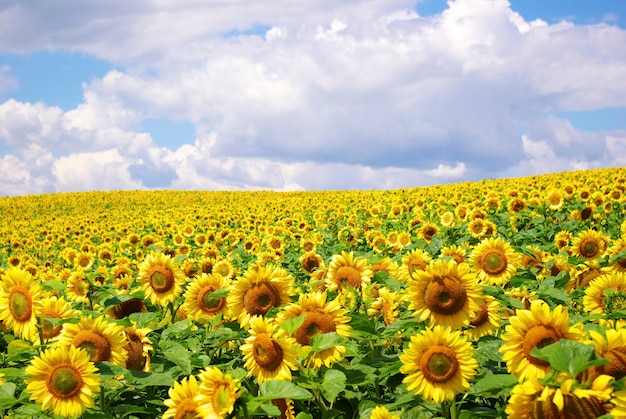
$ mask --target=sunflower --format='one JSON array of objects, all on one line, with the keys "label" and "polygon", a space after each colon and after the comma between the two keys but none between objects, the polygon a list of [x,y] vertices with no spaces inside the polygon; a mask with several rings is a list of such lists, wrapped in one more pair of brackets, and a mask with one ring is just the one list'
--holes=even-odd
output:
[{"label": "sunflower", "polygon": [[41,312],[41,301],[43,297],[43,291],[38,281],[33,278],[31,274],[26,271],[19,268],[9,268],[2,274],[0,284],[0,322],[3,322],[4,326],[12,330],[14,334],[24,339],[34,342],[38,339],[37,322],[37,317]]},{"label": "sunflower", "polygon": [[42,332],[44,340],[57,340],[64,326],[63,324],[54,327],[53,323],[45,319],[65,319],[76,318],[80,316],[80,312],[72,308],[71,304],[61,297],[53,296],[49,296],[42,299],[41,302]]},{"label": "sunflower", "polygon": [[171,257],[159,252],[150,252],[140,266],[138,276],[138,280],[142,285],[145,295],[155,305],[165,306],[172,302],[182,294],[182,286],[186,281],[184,273],[174,263]]},{"label": "sunflower", "polygon": [[195,418],[200,418],[202,417],[198,409],[198,403],[195,398],[199,393],[200,387],[195,377],[192,375],[184,378],[179,382],[174,382],[173,386],[168,391],[169,398],[163,401],[168,410],[163,414],[162,419]]},{"label": "sunflower", "polygon": [[130,370],[135,370],[139,371],[150,372],[151,368],[150,352],[154,350],[152,343],[148,335],[151,331],[151,329],[145,328],[137,328],[134,324],[125,328],[125,334],[128,344],[124,348],[128,354],[125,367]]},{"label": "sunflower", "polygon": [[213,292],[220,291],[228,291],[232,282],[218,273],[207,274],[203,273],[195,277],[193,283],[185,290],[183,306],[187,313],[189,318],[203,323],[209,318],[213,317],[219,314],[228,314],[228,309],[227,300],[225,296],[217,298],[211,296]]},{"label": "sunflower", "polygon": [[403,255],[402,260],[402,264],[400,268],[400,277],[405,281],[416,278],[416,272],[426,270],[427,265],[432,259],[431,255],[422,249],[414,249]]},{"label": "sunflower", "polygon": [[586,263],[575,265],[570,272],[570,279],[565,286],[565,290],[568,292],[572,292],[576,289],[581,288],[588,287],[593,280],[601,276],[613,273],[613,269],[609,266],[600,266],[599,261],[595,259],[584,262]]},{"label": "sunflower", "polygon": [[333,255],[329,264],[328,274],[326,277],[326,283],[327,289],[331,291],[338,290],[348,286],[360,290],[370,284],[373,273],[365,258],[358,257],[354,257],[353,252],[342,252],[342,255]]},{"label": "sunflower", "polygon": [[80,302],[85,303],[89,301],[88,297],[90,290],[91,286],[85,275],[84,271],[77,269],[71,273],[67,280],[65,292],[66,297],[75,302]]},{"label": "sunflower", "polygon": [[449,257],[453,259],[458,264],[462,263],[466,261],[466,256],[467,250],[463,247],[456,245],[446,246],[442,247],[441,251],[441,255]]},{"label": "sunflower", "polygon": [[291,370],[297,370],[296,351],[295,349],[296,343],[293,338],[289,337],[270,320],[260,316],[255,316],[250,321],[250,328],[249,332],[250,336],[245,339],[245,343],[239,347],[243,355],[244,365],[251,375],[256,376],[259,384],[267,380],[278,379],[291,381]]},{"label": "sunflower", "polygon": [[568,231],[564,230],[557,233],[556,234],[554,240],[554,244],[555,244],[558,250],[568,251],[571,243],[572,237],[571,233]]},{"label": "sunflower", "polygon": [[529,310],[517,310],[515,316],[510,317],[510,322],[501,337],[506,342],[498,349],[503,355],[503,359],[507,365],[507,370],[522,381],[532,376],[542,378],[550,369],[550,364],[530,354],[534,348],[542,348],[563,339],[568,339],[579,342],[582,338],[581,332],[578,328],[569,326],[569,316],[567,311],[564,307],[559,305],[552,311],[547,303],[541,300],[533,300]]},{"label": "sunflower", "polygon": [[500,305],[494,297],[489,295],[482,295],[482,303],[478,311],[470,321],[469,324],[472,327],[463,332],[472,339],[477,340],[482,336],[495,334],[501,327]]},{"label": "sunflower", "polygon": [[232,287],[227,299],[228,306],[232,317],[237,319],[242,327],[247,327],[252,316],[263,316],[273,307],[280,307],[290,302],[290,292],[293,285],[294,279],[285,269],[269,264],[270,265],[249,268],[242,277],[239,277]]},{"label": "sunflower", "polygon": [[370,414],[370,418],[368,419],[400,419],[400,417],[396,415],[391,414],[387,408],[383,406],[377,406],[372,409],[372,410]]},{"label": "sunflower", "polygon": [[614,241],[612,245],[608,250],[608,254],[609,253],[613,261],[611,266],[617,271],[622,272],[626,272],[626,257],[619,257],[618,254],[626,250],[626,233],[624,236],[625,238],[620,238]]},{"label": "sunflower", "polygon": [[577,384],[570,378],[562,379],[560,387],[551,387],[540,384],[536,377],[530,376],[529,379],[518,384],[513,388],[505,411],[510,419],[545,418],[569,418],[594,419],[608,413],[611,408],[607,402],[611,399],[612,391],[610,384],[612,377],[605,375],[597,377],[591,384],[591,388]]},{"label": "sunflower", "polygon": [[513,197],[507,204],[507,208],[509,213],[516,213],[521,211],[525,209],[526,207],[526,202],[522,199],[517,197]]},{"label": "sunflower", "polygon": [[27,383],[26,392],[30,393],[30,399],[42,405],[42,411],[51,410],[56,414],[65,418],[79,416],[87,409],[94,406],[94,397],[100,390],[100,377],[95,366],[90,360],[89,352],[73,347],[68,348],[60,346],[55,346],[45,351],[40,355],[33,358],[30,365],[24,371],[27,377],[24,381]]},{"label": "sunflower", "polygon": [[467,227],[470,235],[475,238],[482,238],[486,234],[487,228],[486,224],[484,219],[480,218],[475,218],[468,223]]},{"label": "sunflower", "polygon": [[439,229],[435,224],[431,223],[426,223],[422,225],[422,227],[417,231],[418,236],[427,242],[431,241],[435,235],[439,234]]},{"label": "sunflower", "polygon": [[321,256],[314,251],[312,251],[303,253],[299,260],[300,265],[304,271],[310,274],[315,270],[323,266],[324,262]]},{"label": "sunflower", "polygon": [[432,400],[436,403],[454,399],[457,394],[469,389],[469,383],[475,376],[478,364],[474,356],[474,350],[469,342],[461,336],[460,331],[453,331],[449,328],[438,325],[433,328],[428,328],[412,337],[408,346],[399,356],[401,363],[400,372],[406,375],[402,382],[407,384],[407,389],[413,391],[428,400]]},{"label": "sunflower", "polygon": [[454,329],[459,329],[463,326],[468,324],[482,304],[482,292],[475,274],[471,273],[468,265],[464,263],[458,264],[452,260],[436,260],[427,266],[426,271],[415,272],[416,279],[408,281],[407,286],[409,302],[409,309],[414,310],[413,316],[419,316],[421,321],[429,320],[431,326],[438,325],[448,326]]},{"label": "sunflower", "polygon": [[603,233],[591,229],[582,232],[572,240],[571,249],[571,253],[575,256],[588,260],[598,258],[602,256],[606,250],[606,239]]},{"label": "sunflower", "polygon": [[[287,306],[278,315],[279,324],[286,320],[300,316],[305,316],[302,324],[292,335],[299,344],[303,346],[306,350],[310,349],[310,340],[316,335],[334,332],[341,337],[350,338],[351,327],[348,323],[351,319],[345,312],[338,300],[326,301],[326,292],[315,292],[307,294],[301,294],[297,303],[293,303]],[[313,365],[317,370],[322,364],[328,367],[342,357],[346,350],[344,346],[339,345],[310,354],[307,361],[308,366]]]},{"label": "sunflower", "polygon": [[442,226],[448,227],[452,227],[455,221],[455,215],[450,211],[445,211],[440,217],[440,222]]},{"label": "sunflower", "polygon": [[272,404],[279,408],[280,414],[279,419],[296,419],[296,416],[294,408],[294,403],[292,399],[280,398],[282,399],[273,399]]},{"label": "sunflower", "polygon": [[234,279],[236,274],[236,270],[228,259],[220,259],[215,262],[215,264],[213,268],[213,272],[217,273],[225,278],[230,280]]},{"label": "sunflower", "polygon": [[563,193],[559,190],[554,188],[549,191],[546,197],[546,202],[552,210],[559,210],[563,206],[564,202],[564,198]]},{"label": "sunflower", "polygon": [[147,312],[147,307],[146,307],[142,298],[135,297],[121,302],[117,304],[108,310],[107,310],[106,314],[110,317],[114,319],[119,320],[127,317],[134,313],[143,313]]},{"label": "sunflower", "polygon": [[501,286],[508,282],[517,269],[516,265],[519,263],[519,257],[511,247],[511,245],[500,237],[497,238],[488,238],[481,241],[473,250],[469,258],[469,262],[482,281],[488,285]]},{"label": "sunflower", "polygon": [[371,302],[370,306],[367,310],[367,314],[372,317],[381,314],[386,325],[389,325],[398,319],[399,313],[399,303],[401,299],[399,295],[391,291],[385,287],[381,287],[378,291],[378,296]]},{"label": "sunflower", "polygon": [[[626,309],[626,273],[620,272],[608,273],[610,274],[601,275],[592,280],[587,288],[583,297],[583,305],[585,310],[591,314],[595,314],[608,315],[614,312]],[[626,325],[626,320],[622,319],[615,320],[618,327],[622,327]],[[598,322],[609,327],[613,322],[601,319]]]},{"label": "sunflower", "polygon": [[198,375],[200,380],[200,388],[195,400],[198,405],[197,409],[201,417],[206,418],[225,418],[233,412],[235,403],[241,394],[240,382],[229,374],[222,372],[219,368],[211,366],[201,370]]},{"label": "sunflower", "polygon": [[127,350],[123,348],[128,344],[123,327],[105,319],[103,316],[95,318],[89,317],[82,317],[79,323],[75,324],[65,324],[58,341],[59,345],[72,346],[86,350],[89,354],[92,362],[99,362],[106,361],[114,363],[121,366],[125,366],[128,355]]}]

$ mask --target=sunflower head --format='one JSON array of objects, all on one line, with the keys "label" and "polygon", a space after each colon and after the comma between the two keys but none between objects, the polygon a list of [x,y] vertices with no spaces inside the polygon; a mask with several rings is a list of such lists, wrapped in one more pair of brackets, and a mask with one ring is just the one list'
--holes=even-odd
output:
[{"label": "sunflower head", "polygon": [[151,252],[140,266],[138,277],[146,296],[154,304],[164,306],[174,301],[182,292],[182,287],[186,278],[184,272],[175,265],[173,260],[170,256],[160,252]]}]

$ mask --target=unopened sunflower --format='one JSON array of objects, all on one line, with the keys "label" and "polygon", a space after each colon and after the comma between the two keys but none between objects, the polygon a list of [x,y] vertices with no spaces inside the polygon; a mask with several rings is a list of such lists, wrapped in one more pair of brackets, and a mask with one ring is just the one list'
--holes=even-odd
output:
[{"label": "unopened sunflower", "polygon": [[[350,337],[351,326],[347,323],[352,319],[345,314],[346,310],[341,305],[338,300],[326,301],[327,296],[326,292],[314,292],[307,294],[301,294],[297,303],[293,303],[285,307],[278,315],[278,323],[295,317],[304,316],[304,320],[301,326],[292,335],[298,343],[308,350],[310,349],[310,342],[313,337],[322,334],[333,332],[342,337]],[[344,346],[338,345],[315,353],[310,353],[307,359],[307,365],[312,366],[318,370],[324,364],[327,368],[342,357],[346,350]]]},{"label": "unopened sunflower", "polygon": [[41,303],[44,293],[38,281],[28,272],[19,268],[10,268],[1,276],[0,287],[0,320],[7,328],[11,329],[16,336],[34,342],[38,339],[38,333],[37,329],[38,317],[41,313]]},{"label": "unopened sunflower", "polygon": [[562,339],[577,341],[582,340],[582,333],[580,329],[569,325],[569,316],[566,308],[560,305],[551,310],[549,305],[541,300],[533,300],[529,310],[518,309],[515,315],[509,318],[510,323],[501,337],[505,341],[499,350],[503,355],[503,359],[506,363],[508,371],[523,381],[531,376],[541,378],[550,370],[550,365],[547,361],[534,357],[531,353],[534,348],[540,349]]},{"label": "unopened sunflower", "polygon": [[142,285],[146,298],[156,305],[165,306],[172,302],[182,294],[182,286],[186,280],[184,272],[175,265],[173,260],[170,256],[160,252],[150,252],[140,266],[138,276],[138,280]]},{"label": "unopened sunflower", "polygon": [[273,307],[280,307],[290,302],[290,294],[294,279],[285,269],[270,264],[265,266],[251,267],[240,277],[234,283],[227,298],[227,302],[232,318],[237,319],[242,327],[246,328],[252,316],[263,316]]},{"label": "unopened sunflower", "polygon": [[162,419],[195,418],[200,418],[201,416],[198,410],[198,403],[195,398],[199,393],[199,385],[194,375],[183,378],[180,382],[175,382],[168,392],[169,398],[163,401],[168,410],[163,414]]},{"label": "unopened sunflower", "polygon": [[519,263],[519,257],[511,247],[502,237],[485,239],[476,246],[470,255],[469,262],[483,283],[488,285],[501,286],[507,283],[515,272]]},{"label": "unopened sunflower", "polygon": [[216,297],[211,296],[213,293],[219,291],[229,291],[231,284],[230,280],[217,273],[208,274],[203,273],[195,277],[194,281],[187,289],[184,294],[184,301],[183,306],[187,313],[188,317],[202,323],[206,322],[206,320],[219,314],[228,315],[228,308],[226,296]]},{"label": "unopened sunflower", "polygon": [[94,362],[100,362],[107,361],[125,367],[128,353],[124,347],[128,344],[123,328],[102,316],[95,318],[87,316],[81,318],[80,322],[76,324],[65,324],[57,343],[62,346],[72,346],[86,350],[90,356],[90,360]]},{"label": "unopened sunflower", "polygon": [[24,381],[27,383],[26,392],[30,394],[30,399],[42,405],[42,411],[51,410],[56,414],[65,418],[80,416],[86,409],[94,406],[94,398],[100,388],[100,377],[95,366],[90,360],[89,353],[79,348],[71,347],[55,346],[45,351],[31,360],[31,364],[24,370],[27,377]]},{"label": "unopened sunflower", "polygon": [[436,260],[427,266],[426,270],[414,272],[415,280],[408,280],[407,287],[410,310],[414,310],[414,315],[419,317],[423,321],[429,320],[431,326],[438,325],[448,326],[454,329],[459,329],[463,326],[468,324],[482,304],[482,291],[477,278],[470,270],[468,265],[464,263],[459,265],[453,260]]},{"label": "unopened sunflower", "polygon": [[197,409],[201,417],[215,419],[228,417],[233,412],[235,403],[241,394],[240,382],[229,374],[222,372],[219,368],[211,366],[204,369],[199,372],[198,377],[200,381],[200,387],[195,400],[198,404]]},{"label": "unopened sunflower", "polygon": [[427,328],[417,335],[411,337],[409,345],[399,357],[402,364],[399,371],[407,376],[402,381],[407,384],[407,389],[416,393],[429,400],[439,403],[454,399],[456,395],[470,388],[470,383],[477,371],[478,363],[474,357],[474,350],[469,342],[457,331],[452,331],[449,327],[436,326],[432,328]]},{"label": "unopened sunflower", "polygon": [[[592,280],[587,288],[583,297],[583,301],[584,309],[591,314],[609,315],[617,311],[621,311],[626,309],[626,273],[622,272],[615,272],[599,276]],[[622,327],[626,325],[626,320],[622,319],[606,320],[608,319],[599,319],[597,323],[607,326],[615,325],[618,327]]]},{"label": "unopened sunflower", "polygon": [[400,417],[396,415],[390,413],[388,409],[384,406],[377,406],[372,409],[369,419],[400,419]]},{"label": "unopened sunflower", "polygon": [[361,257],[355,257],[353,252],[344,252],[333,256],[329,264],[328,273],[326,277],[326,286],[329,291],[341,290],[345,287],[351,287],[360,290],[370,284],[373,273],[365,258]]},{"label": "unopened sunflower", "polygon": [[298,366],[296,358],[296,343],[294,339],[287,336],[282,329],[279,329],[273,321],[259,316],[255,316],[250,321],[250,336],[245,339],[245,343],[240,348],[243,355],[244,365],[251,375],[256,376],[259,383],[269,380],[277,379],[291,381],[291,370],[296,370]]}]

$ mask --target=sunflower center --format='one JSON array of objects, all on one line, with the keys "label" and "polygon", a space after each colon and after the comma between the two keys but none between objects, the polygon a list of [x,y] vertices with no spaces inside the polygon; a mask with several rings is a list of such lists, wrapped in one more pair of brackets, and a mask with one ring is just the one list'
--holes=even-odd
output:
[{"label": "sunflower center", "polygon": [[151,274],[149,278],[150,284],[153,290],[158,293],[166,293],[174,287],[175,283],[174,273],[166,267],[162,266],[156,266]]},{"label": "sunflower center", "polygon": [[256,335],[254,343],[252,354],[257,364],[261,366],[264,370],[273,371],[277,369],[281,364],[283,360],[283,351],[279,344],[266,333]]},{"label": "sunflower center", "polygon": [[213,402],[214,407],[216,412],[220,413],[226,411],[230,407],[231,403],[231,391],[227,386],[223,385],[219,385],[219,386],[214,393]]},{"label": "sunflower center", "polygon": [[76,283],[75,287],[75,291],[77,295],[83,296],[87,295],[88,289],[89,289],[89,285],[85,280],[81,279],[79,279]]},{"label": "sunflower center", "polygon": [[320,266],[319,261],[318,259],[312,256],[309,256],[303,260],[302,265],[303,269],[310,273],[315,269],[319,267]]},{"label": "sunflower center", "polygon": [[552,396],[549,396],[547,400],[540,397],[535,397],[529,407],[528,417],[552,419],[565,418],[591,419],[599,417],[607,413],[600,400],[595,397],[579,397],[572,394],[563,394],[563,406],[561,410],[554,404]]},{"label": "sunflower center", "polygon": [[467,294],[465,289],[458,279],[447,277],[437,277],[430,281],[426,288],[424,297],[426,305],[430,310],[438,314],[451,315],[456,313],[463,308],[467,300]]},{"label": "sunflower center", "polygon": [[626,293],[622,292],[613,292],[606,296],[603,303],[605,313],[610,314],[614,312],[626,309]]},{"label": "sunflower center", "polygon": [[46,375],[46,385],[49,392],[55,397],[61,399],[66,399],[71,398],[79,394],[83,386],[83,381],[80,373],[76,369],[69,365],[58,365]]},{"label": "sunflower center", "polygon": [[134,313],[139,313],[148,311],[141,298],[133,298],[126,301],[121,302],[115,305],[111,310],[111,314],[113,318],[118,319],[122,319]]},{"label": "sunflower center", "polygon": [[112,350],[110,342],[103,336],[91,330],[81,330],[76,335],[71,343],[76,347],[86,350],[89,354],[92,362],[98,362],[107,361],[110,359]]},{"label": "sunflower center", "polygon": [[337,286],[341,289],[347,286],[355,288],[360,289],[361,285],[361,274],[359,270],[351,266],[343,266],[338,268],[335,275]]},{"label": "sunflower center", "polygon": [[251,315],[264,315],[273,307],[278,307],[280,304],[280,294],[277,288],[272,283],[264,282],[255,285],[246,292],[244,299],[244,306],[247,312]]},{"label": "sunflower center", "polygon": [[523,341],[522,348],[525,356],[529,362],[537,366],[546,367],[550,365],[548,362],[535,357],[530,354],[533,349],[536,348],[540,349],[558,341],[563,337],[558,331],[551,326],[547,325],[539,325],[533,327],[527,331]]},{"label": "sunflower center", "polygon": [[32,309],[32,301],[31,296],[28,290],[18,286],[13,288],[9,296],[9,305],[12,316],[17,320],[21,322],[31,319]]},{"label": "sunflower center", "polygon": [[586,239],[582,241],[579,248],[581,255],[586,258],[591,258],[597,255],[599,251],[599,245],[595,240],[591,239]]},{"label": "sunflower center", "polygon": [[482,304],[480,307],[479,311],[476,313],[474,318],[470,321],[470,325],[475,326],[473,327],[478,327],[488,322],[489,316],[488,308],[487,304]]},{"label": "sunflower center", "polygon": [[[60,325],[55,328],[53,325],[53,323],[47,320],[43,319],[42,322],[42,331],[44,339],[48,340],[59,335],[62,329],[63,325]],[[49,313],[44,313],[44,317],[55,318],[60,318],[59,316]]]},{"label": "sunflower center", "polygon": [[441,383],[446,382],[452,378],[459,369],[459,364],[456,355],[452,349],[448,347],[439,345],[435,345],[428,348],[422,355],[420,359],[420,369],[426,380],[430,382]]},{"label": "sunflower center", "polygon": [[197,404],[193,400],[193,398],[186,398],[179,402],[176,408],[176,414],[173,419],[195,419],[199,417],[199,415],[197,412]]},{"label": "sunflower center", "polygon": [[226,303],[226,299],[224,297],[220,298],[214,298],[210,295],[217,290],[210,286],[204,288],[198,293],[197,300],[197,304],[200,309],[204,312],[208,314],[215,314],[220,312]]},{"label": "sunflower center", "polygon": [[480,260],[480,266],[487,274],[492,275],[497,275],[503,273],[507,268],[507,259],[505,254],[502,250],[498,249],[491,249],[483,254]]},{"label": "sunflower center", "polygon": [[332,317],[328,314],[320,312],[311,312],[307,314],[303,323],[294,333],[295,339],[302,345],[309,345],[310,340],[317,335],[336,331],[336,326]]}]

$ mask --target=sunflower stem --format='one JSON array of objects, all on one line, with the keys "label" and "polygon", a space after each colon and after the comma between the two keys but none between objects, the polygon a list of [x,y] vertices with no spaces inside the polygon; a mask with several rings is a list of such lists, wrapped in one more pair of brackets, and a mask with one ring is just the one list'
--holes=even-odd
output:
[{"label": "sunflower stem", "polygon": [[101,383],[100,390],[100,409],[102,412],[106,412],[105,393],[105,392],[103,387]]},{"label": "sunflower stem", "polygon": [[38,316],[38,327],[37,327],[40,344],[41,347],[43,347],[45,343],[45,341],[43,331],[44,325],[43,320],[44,322],[43,318]]}]

